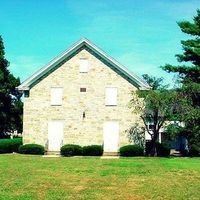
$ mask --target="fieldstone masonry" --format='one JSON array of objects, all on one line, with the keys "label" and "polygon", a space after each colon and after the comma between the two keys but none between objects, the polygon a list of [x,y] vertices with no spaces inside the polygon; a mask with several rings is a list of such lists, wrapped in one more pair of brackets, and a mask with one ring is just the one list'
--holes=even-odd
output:
[{"label": "fieldstone masonry", "polygon": [[[129,144],[128,136],[126,130],[130,128],[133,123],[140,121],[139,116],[132,114],[128,105],[131,98],[131,90],[137,90],[136,87],[107,65],[93,54],[86,49],[83,48],[72,57],[52,72],[50,73],[30,89],[29,97],[25,98],[24,104],[23,135],[24,143],[35,143],[43,145],[47,147],[48,133],[48,121],[55,120],[64,120],[64,144],[77,144],[82,145],[103,144],[103,126],[105,121],[119,121],[120,133],[120,139],[119,146]],[[113,86],[118,88],[118,102],[117,106],[105,106],[105,90],[106,86]],[[63,87],[63,102],[61,106],[52,106],[50,103],[50,93],[51,87],[56,87],[59,86]],[[86,58],[89,62],[89,73],[79,73],[79,58]],[[80,92],[80,87],[86,88],[87,92]],[[85,118],[83,118],[83,112],[85,112]]]}]

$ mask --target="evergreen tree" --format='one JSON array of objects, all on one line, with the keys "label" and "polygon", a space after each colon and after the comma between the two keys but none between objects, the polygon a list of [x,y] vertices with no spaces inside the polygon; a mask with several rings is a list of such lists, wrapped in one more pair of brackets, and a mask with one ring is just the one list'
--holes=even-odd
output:
[{"label": "evergreen tree", "polygon": [[184,53],[176,55],[177,59],[180,63],[189,63],[189,65],[184,65],[175,66],[168,64],[162,68],[168,72],[178,73],[180,82],[182,86],[176,90],[179,94],[180,98],[184,98],[187,99],[187,104],[182,105],[182,109],[186,111],[178,113],[180,120],[185,122],[185,128],[184,133],[187,137],[190,145],[195,144],[200,144],[200,10],[197,10],[197,15],[194,17],[192,22],[186,21],[182,21],[178,23],[179,26],[182,32],[188,34],[191,38],[187,40],[181,41],[183,52]]},{"label": "evergreen tree", "polygon": [[0,138],[5,137],[6,132],[14,131],[15,130],[22,131],[22,103],[20,99],[21,95],[15,88],[20,84],[20,82],[19,78],[15,78],[9,71],[8,66],[9,66],[9,62],[5,59],[5,55],[3,41],[1,35],[0,38]]}]

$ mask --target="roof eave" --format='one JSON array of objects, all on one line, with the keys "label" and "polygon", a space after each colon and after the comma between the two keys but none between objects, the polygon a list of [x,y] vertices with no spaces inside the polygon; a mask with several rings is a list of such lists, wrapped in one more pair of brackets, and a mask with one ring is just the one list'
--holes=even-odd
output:
[{"label": "roof eave", "polygon": [[19,91],[25,91],[30,90],[30,87],[26,87],[24,86],[22,87],[21,85],[15,88]]}]

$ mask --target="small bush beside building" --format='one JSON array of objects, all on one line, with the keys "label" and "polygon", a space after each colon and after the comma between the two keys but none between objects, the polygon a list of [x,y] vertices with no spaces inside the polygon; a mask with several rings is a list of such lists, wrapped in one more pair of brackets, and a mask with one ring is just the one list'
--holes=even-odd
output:
[{"label": "small bush beside building", "polygon": [[83,149],[83,155],[86,156],[102,156],[103,152],[103,147],[100,145],[91,145],[89,146],[84,146]]},{"label": "small bush beside building", "polygon": [[60,151],[62,156],[67,156],[65,157],[73,156],[77,156],[82,155],[82,147],[78,145],[71,144],[67,144],[61,147],[61,151]]},{"label": "small bush beside building", "polygon": [[15,138],[13,139],[1,139],[0,142],[0,154],[5,153],[9,153],[18,152],[18,149],[21,144],[22,146],[22,138]]},{"label": "small bush beside building", "polygon": [[[45,151],[45,150],[44,146],[37,144],[28,144],[22,145],[22,138],[15,138],[13,139],[0,139],[0,154],[7,153],[12,153],[14,152],[23,154],[44,155]],[[94,145],[84,146],[82,147],[78,145],[72,144],[67,144],[63,146],[62,146],[60,150],[61,155],[66,157],[75,156],[102,156],[103,154],[103,146],[101,145]],[[119,155],[123,157],[145,156],[144,155],[144,151],[146,156],[147,155],[148,155],[149,146],[149,142],[147,140],[145,148],[145,152],[143,147],[136,145],[128,145],[124,146],[119,149]],[[166,157],[170,156],[171,145],[167,143],[156,143],[156,150],[157,156],[162,157]],[[188,150],[185,150],[185,152],[181,152],[182,157],[183,156],[198,157],[200,156],[200,147],[195,144],[190,146]]]},{"label": "small bush beside building", "polygon": [[23,154],[27,154],[40,155],[44,155],[45,151],[44,147],[42,145],[36,144],[24,144],[26,145],[21,145],[19,148],[19,153]]},{"label": "small bush beside building", "polygon": [[120,148],[120,156],[130,157],[137,156],[143,156],[144,154],[144,148],[137,145],[126,145],[128,146],[124,146]]}]

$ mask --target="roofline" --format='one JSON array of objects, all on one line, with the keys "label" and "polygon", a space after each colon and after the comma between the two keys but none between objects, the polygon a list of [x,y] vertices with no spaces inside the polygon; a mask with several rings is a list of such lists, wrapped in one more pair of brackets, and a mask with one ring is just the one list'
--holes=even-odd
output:
[{"label": "roofline", "polygon": [[105,53],[104,51],[99,48],[94,44],[92,42],[85,38],[82,38],[75,43],[58,56],[52,60],[39,70],[37,71],[31,76],[24,81],[23,80],[22,84],[17,87],[18,90],[28,90],[30,89],[32,84],[40,78],[47,72],[52,69],[63,60],[68,57],[77,50],[84,44],[90,48],[101,57],[102,57],[111,64],[113,65],[120,71],[128,77],[133,81],[139,86],[139,89],[150,89],[150,86],[145,82],[128,69],[113,58]]}]

